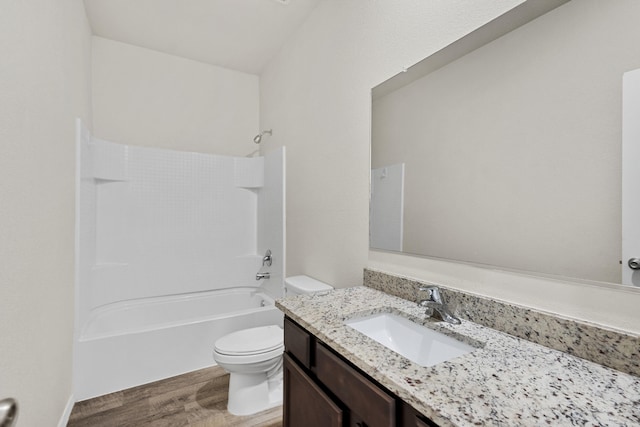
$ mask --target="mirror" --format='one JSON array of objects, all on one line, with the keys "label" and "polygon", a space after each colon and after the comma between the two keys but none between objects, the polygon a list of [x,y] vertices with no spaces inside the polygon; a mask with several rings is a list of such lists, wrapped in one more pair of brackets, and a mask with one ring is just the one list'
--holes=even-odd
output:
[{"label": "mirror", "polygon": [[370,218],[371,250],[399,250],[405,253],[491,266],[496,268],[600,282],[621,283],[621,196],[622,74],[640,67],[640,2],[633,0],[600,1],[594,0],[550,1],[529,0],[372,90],[372,169]]}]

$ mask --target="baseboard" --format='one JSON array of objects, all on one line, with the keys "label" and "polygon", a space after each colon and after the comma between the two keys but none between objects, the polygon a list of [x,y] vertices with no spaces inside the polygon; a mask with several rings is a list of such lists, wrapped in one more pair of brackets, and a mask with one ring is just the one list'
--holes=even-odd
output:
[{"label": "baseboard", "polygon": [[66,427],[68,423],[75,401],[74,396],[72,393],[69,398],[64,411],[62,414],[60,419],[58,423],[58,427]]}]

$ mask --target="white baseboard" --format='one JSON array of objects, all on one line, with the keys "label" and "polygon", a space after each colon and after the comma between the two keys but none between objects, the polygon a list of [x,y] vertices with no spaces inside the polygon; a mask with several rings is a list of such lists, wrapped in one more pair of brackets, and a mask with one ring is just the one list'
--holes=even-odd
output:
[{"label": "white baseboard", "polygon": [[69,398],[64,411],[62,414],[60,419],[58,423],[58,427],[66,427],[75,402],[74,395],[72,394]]}]

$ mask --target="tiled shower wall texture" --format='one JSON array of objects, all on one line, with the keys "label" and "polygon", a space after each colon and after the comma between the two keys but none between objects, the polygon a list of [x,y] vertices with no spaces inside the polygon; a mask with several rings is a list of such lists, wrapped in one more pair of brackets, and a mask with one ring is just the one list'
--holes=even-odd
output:
[{"label": "tiled shower wall texture", "polygon": [[[272,205],[260,209],[274,219],[260,221],[269,232],[261,232],[260,252],[258,246],[258,195],[265,182],[264,157],[242,158],[122,145],[93,138],[84,130],[79,153],[81,173],[79,213],[79,285],[78,294],[80,327],[85,323],[91,310],[106,304],[127,300],[244,286],[259,286],[254,276],[261,266],[262,250],[269,246],[278,258],[282,252],[283,201],[282,171],[275,171],[276,178],[268,178],[270,194],[275,191],[277,197],[268,200]],[[268,161],[283,168],[283,149]],[[280,229],[280,238],[270,247],[268,235],[278,236],[271,228]],[[275,271],[283,269],[276,262]]]}]

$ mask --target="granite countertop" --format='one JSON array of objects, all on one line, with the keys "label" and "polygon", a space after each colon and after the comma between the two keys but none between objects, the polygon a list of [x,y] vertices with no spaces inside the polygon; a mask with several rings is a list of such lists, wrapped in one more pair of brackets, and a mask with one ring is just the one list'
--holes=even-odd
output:
[{"label": "granite countertop", "polygon": [[[420,412],[441,426],[578,426],[640,426],[640,378],[464,320],[461,325],[451,325],[425,318],[424,313],[415,303],[366,287],[361,286],[333,291],[325,295],[297,296],[278,300],[276,304],[284,313]],[[479,348],[470,353],[432,367],[421,367],[344,324],[343,320],[379,312],[393,312],[465,341]]]}]

